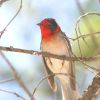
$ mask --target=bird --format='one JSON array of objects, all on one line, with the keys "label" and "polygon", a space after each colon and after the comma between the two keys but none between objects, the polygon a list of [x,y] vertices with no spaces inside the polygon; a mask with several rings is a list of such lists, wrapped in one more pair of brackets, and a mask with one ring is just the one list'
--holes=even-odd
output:
[{"label": "bird", "polygon": [[[77,89],[76,88],[75,70],[75,65],[74,61],[70,61],[62,59],[53,58],[48,56],[46,57],[42,55],[43,60],[45,67],[46,74],[49,75],[55,74],[55,76],[50,76],[48,77],[48,81],[51,88],[55,93],[57,90],[57,85],[55,79],[55,77],[57,77],[60,81],[61,88],[62,94],[62,100],[79,100],[77,99],[81,96],[80,95]],[[56,21],[55,19],[51,18],[46,18],[41,21],[41,22],[37,24],[40,28],[41,34],[41,39],[40,48],[42,52],[46,52],[56,55],[60,56],[65,55],[67,57],[72,57],[73,55],[69,39],[68,38],[65,34],[61,29],[59,25]],[[56,75],[56,73],[61,73],[62,75],[58,74]],[[66,74],[64,75],[62,74]]]}]

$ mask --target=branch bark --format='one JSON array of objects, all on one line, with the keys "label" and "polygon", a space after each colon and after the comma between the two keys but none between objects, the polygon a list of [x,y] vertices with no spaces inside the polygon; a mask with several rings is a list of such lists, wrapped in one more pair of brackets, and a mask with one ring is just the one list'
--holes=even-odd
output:
[{"label": "branch bark", "polygon": [[[92,82],[92,83],[87,89],[87,91],[85,91],[82,97],[83,98],[78,99],[81,100],[93,100],[91,99],[95,96],[96,92],[100,89],[100,77],[96,76],[95,77]],[[100,75],[100,72],[97,74]]]},{"label": "branch bark", "polygon": [[81,60],[88,61],[92,61],[97,60],[95,61],[100,60],[100,55],[91,57],[68,57],[64,55],[60,55],[62,56],[53,54],[46,52],[41,52],[33,50],[29,50],[17,48],[11,47],[13,46],[8,47],[0,46],[0,50],[3,51],[8,51],[13,52],[24,53],[34,55],[39,55],[37,56],[42,55],[46,57],[50,57],[59,59],[64,60],[70,60],[75,61],[79,61],[79,58]]}]

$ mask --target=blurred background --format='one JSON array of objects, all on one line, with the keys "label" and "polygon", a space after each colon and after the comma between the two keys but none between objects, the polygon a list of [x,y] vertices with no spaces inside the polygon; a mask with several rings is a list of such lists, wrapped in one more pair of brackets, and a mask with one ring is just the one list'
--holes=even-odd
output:
[{"label": "blurred background", "polygon": [[[93,12],[100,13],[100,5],[99,0],[23,0],[22,7],[20,12],[10,25],[8,27],[0,40],[0,46],[12,46],[16,48],[19,48],[31,50],[35,50],[40,51],[40,46],[41,36],[39,27],[35,25],[45,18],[54,18],[59,24],[68,37],[74,38],[76,37],[75,32],[75,25],[77,20],[79,16],[87,12]],[[18,53],[10,52],[4,52],[4,53],[15,68],[18,73],[18,74],[30,91],[33,91],[37,84],[45,75],[44,70],[44,66],[41,57],[32,55]],[[15,14],[16,13],[18,9],[20,4],[20,0],[8,0],[7,2],[3,3],[0,7],[0,31],[4,30],[3,29]],[[81,38],[80,40],[81,50],[84,57],[86,57],[100,55],[100,35],[95,35],[85,38],[85,39],[87,43],[87,46]],[[76,72],[77,86],[81,94],[85,91],[89,84],[91,84],[92,80],[95,75],[85,68],[86,67],[78,62],[76,62]],[[100,16],[91,15],[90,15],[83,20],[83,18],[80,23],[80,27],[82,34],[87,34],[100,31]],[[36,92],[34,96],[35,96],[36,100],[54,100],[56,97],[56,100],[61,100],[61,96],[60,92],[58,92],[54,95],[51,90],[48,84],[48,83],[46,79],[39,87]],[[29,99],[28,97],[15,81],[11,81],[11,82],[0,84],[0,89],[9,90],[18,93],[23,96],[28,100]],[[11,70],[7,64],[0,55],[0,80],[8,79],[13,77]],[[20,98],[19,98],[14,95],[0,91],[0,100],[20,100]],[[74,53],[78,56],[80,56],[79,47],[78,49],[77,41],[74,41],[70,40],[72,47]],[[86,62],[90,65],[95,67],[96,68],[100,68],[100,60],[98,61]],[[96,100],[100,100],[100,96],[96,96]]]}]

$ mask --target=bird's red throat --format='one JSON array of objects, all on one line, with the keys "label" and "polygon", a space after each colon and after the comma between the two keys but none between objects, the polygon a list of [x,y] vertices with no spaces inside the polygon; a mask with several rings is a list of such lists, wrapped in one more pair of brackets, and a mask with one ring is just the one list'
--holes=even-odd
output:
[{"label": "bird's red throat", "polygon": [[41,31],[42,39],[48,41],[50,41],[53,36],[57,34],[57,33],[61,31],[60,27],[58,26],[55,31],[51,32],[53,31],[48,27],[49,28],[41,27]]}]

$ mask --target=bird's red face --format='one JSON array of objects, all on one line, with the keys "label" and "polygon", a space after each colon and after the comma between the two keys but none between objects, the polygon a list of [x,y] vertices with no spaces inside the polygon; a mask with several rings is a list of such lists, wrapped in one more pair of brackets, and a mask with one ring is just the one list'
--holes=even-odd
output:
[{"label": "bird's red face", "polygon": [[61,31],[61,30],[59,26],[54,19],[50,18],[42,20],[39,24],[36,25],[39,25],[41,30],[42,38],[43,39],[48,40],[55,34]]}]

